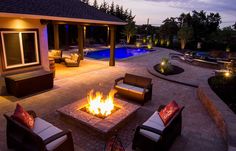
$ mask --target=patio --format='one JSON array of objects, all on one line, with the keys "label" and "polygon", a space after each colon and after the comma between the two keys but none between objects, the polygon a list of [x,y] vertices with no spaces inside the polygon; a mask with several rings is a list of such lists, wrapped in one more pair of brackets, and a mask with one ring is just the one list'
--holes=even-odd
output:
[{"label": "patio", "polygon": [[76,75],[80,75],[81,74],[86,73],[103,69],[108,68],[107,62],[105,61],[98,61],[89,59],[85,59],[81,61],[79,67],[67,67],[64,62],[60,63],[55,63],[55,70],[56,68],[55,76],[55,80],[60,80],[66,78],[72,77]]},{"label": "patio", "polygon": [[[12,113],[16,103],[19,103],[27,109],[35,110],[39,116],[60,128],[65,129],[71,129],[73,136],[76,151],[99,151],[103,150],[106,141],[95,131],[88,130],[85,126],[62,117],[56,110],[64,106],[84,98],[91,89],[100,90],[107,94],[113,86],[115,79],[124,75],[124,73],[131,73],[148,77],[153,78],[153,93],[152,100],[148,102],[137,111],[136,115],[132,118],[117,132],[120,136],[121,140],[127,151],[132,150],[131,147],[134,131],[137,125],[141,124],[143,122],[157,109],[160,104],[165,104],[173,99],[178,103],[185,106],[185,110],[183,112],[183,124],[182,135],[176,139],[170,150],[171,151],[203,151],[207,150],[222,151],[226,150],[226,145],[219,130],[200,101],[197,96],[196,88],[178,84],[163,80],[151,75],[146,68],[149,63],[147,60],[152,61],[157,60],[167,55],[172,51],[167,49],[157,48],[159,50],[154,53],[129,59],[121,62],[117,62],[115,67],[108,67],[107,65],[103,68],[104,62],[96,61],[90,62],[96,64],[98,63],[101,68],[89,68],[92,70],[82,69],[84,67],[73,68],[75,71],[70,74],[64,74],[57,72],[58,76],[55,80],[54,89],[46,92],[20,99],[10,96],[0,96],[0,113]],[[5,128],[6,122],[2,115],[0,118],[1,123],[0,132],[0,147],[2,151],[7,151],[6,145]],[[193,66],[189,76],[186,72],[184,77],[191,77],[190,81],[195,78],[201,81],[204,74],[209,75],[209,72],[205,73],[205,69],[200,69]],[[191,72],[200,70],[199,75],[192,76]],[[62,67],[60,71],[65,71]],[[79,71],[80,68],[85,71]]]}]

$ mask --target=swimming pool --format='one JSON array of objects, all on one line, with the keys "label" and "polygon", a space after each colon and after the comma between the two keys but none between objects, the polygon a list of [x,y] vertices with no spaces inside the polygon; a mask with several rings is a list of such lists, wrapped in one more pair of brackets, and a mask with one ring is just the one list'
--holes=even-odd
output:
[{"label": "swimming pool", "polygon": [[[156,50],[150,50],[142,48],[116,48],[115,51],[115,59],[120,60],[118,59],[123,59],[128,58],[133,56],[137,56],[155,51]],[[105,59],[110,58],[110,49],[107,49],[103,50],[96,51],[90,52],[88,52],[85,56],[90,58],[97,59]]]}]

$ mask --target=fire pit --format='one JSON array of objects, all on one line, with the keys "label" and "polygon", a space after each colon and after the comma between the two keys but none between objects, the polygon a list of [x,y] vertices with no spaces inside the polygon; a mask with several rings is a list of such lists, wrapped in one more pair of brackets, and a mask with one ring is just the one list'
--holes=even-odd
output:
[{"label": "fire pit", "polygon": [[97,91],[94,95],[93,91],[90,91],[87,98],[82,99],[75,102],[71,104],[65,106],[57,110],[57,111],[63,115],[72,119],[73,120],[95,129],[96,130],[105,134],[110,132],[115,129],[123,122],[134,113],[138,110],[139,106],[120,100],[116,98],[114,98],[114,91],[111,91],[107,97],[103,97],[102,93]]},{"label": "fire pit", "polygon": [[96,92],[94,96],[93,90],[92,89],[89,93],[87,98],[88,104],[82,108],[81,109],[81,110],[100,118],[104,119],[111,114],[120,109],[120,107],[116,106],[114,103],[114,94],[117,92],[114,90],[110,91],[109,95],[104,99],[103,94],[100,92]]}]

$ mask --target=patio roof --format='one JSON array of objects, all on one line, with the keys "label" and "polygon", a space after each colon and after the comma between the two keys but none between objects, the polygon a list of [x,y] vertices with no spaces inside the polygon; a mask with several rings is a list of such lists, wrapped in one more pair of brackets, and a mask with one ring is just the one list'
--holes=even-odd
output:
[{"label": "patio roof", "polygon": [[126,23],[114,16],[105,13],[89,5],[84,3],[79,0],[1,0],[0,3],[0,17],[17,17],[35,19],[42,19],[60,21],[76,22],[87,23],[99,24],[116,25],[125,25]]}]

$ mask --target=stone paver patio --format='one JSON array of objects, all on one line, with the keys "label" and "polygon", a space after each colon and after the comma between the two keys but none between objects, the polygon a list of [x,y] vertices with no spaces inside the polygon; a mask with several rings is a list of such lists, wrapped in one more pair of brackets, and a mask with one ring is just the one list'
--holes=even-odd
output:
[{"label": "stone paver patio", "polygon": [[[168,56],[168,53],[172,51],[170,50],[159,48],[156,52],[143,56],[130,59],[125,61],[117,62],[116,67],[100,68],[94,71],[86,72],[79,74],[75,74],[65,78],[60,78],[60,80],[55,80],[55,86],[53,90],[20,99],[10,96],[0,96],[0,113],[12,113],[15,107],[16,103],[19,103],[27,109],[32,109],[36,111],[38,115],[59,127],[63,129],[71,129],[72,131],[76,151],[102,151],[106,141],[100,135],[100,134],[80,124],[63,117],[58,113],[56,111],[57,109],[74,102],[85,97],[88,92],[92,89],[103,91],[104,93],[108,93],[113,86],[116,78],[123,76],[126,72],[149,77],[153,79],[153,93],[152,100],[148,102],[138,110],[136,114],[117,132],[121,139],[127,151],[131,150],[132,139],[136,126],[142,123],[157,109],[160,104],[165,104],[171,100],[175,100],[180,104],[185,106],[183,113],[183,124],[182,135],[176,139],[170,150],[171,151],[206,151],[210,150],[219,151],[226,151],[226,145],[218,129],[199,100],[196,93],[196,88],[191,87],[178,84],[163,80],[149,74],[146,68],[150,61],[154,61],[163,56]],[[1,115],[0,120],[0,151],[7,151],[5,134],[6,128],[6,121]],[[183,78],[191,77],[189,78],[194,80],[194,76],[200,81],[202,77],[206,78],[203,71],[201,75],[189,75]],[[192,67],[192,73],[199,71],[199,68]]]}]

